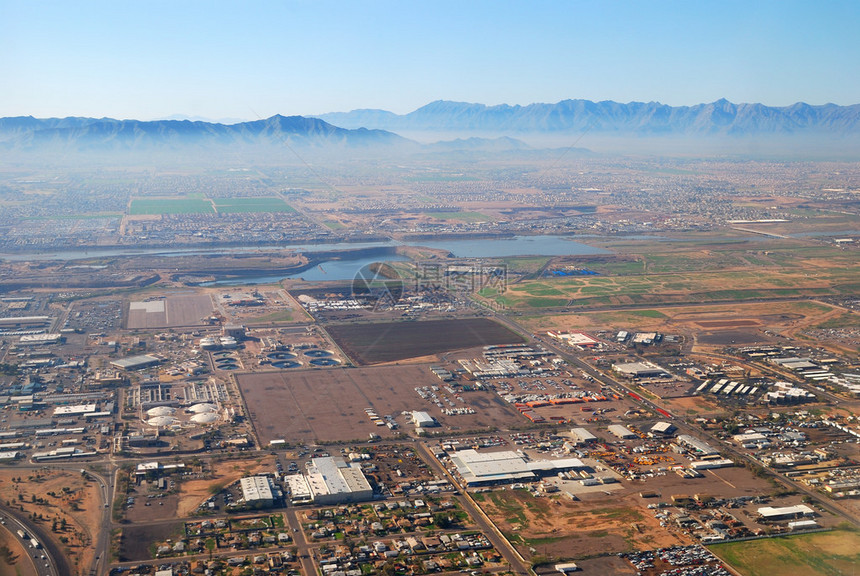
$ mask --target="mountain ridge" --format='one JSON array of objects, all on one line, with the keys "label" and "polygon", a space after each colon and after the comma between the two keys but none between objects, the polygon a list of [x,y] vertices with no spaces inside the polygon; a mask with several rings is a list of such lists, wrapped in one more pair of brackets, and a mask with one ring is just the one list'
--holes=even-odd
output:
[{"label": "mountain ridge", "polygon": [[757,103],[735,104],[723,98],[710,103],[674,107],[656,102],[634,102],[594,101],[578,99],[563,100],[554,104],[536,103],[523,106],[503,104],[490,106],[482,104],[441,100],[431,102],[407,114],[399,115],[384,110],[368,109],[323,114],[316,117],[346,128],[360,126],[389,130],[435,131],[478,130],[489,132],[549,133],[591,130],[598,132],[640,135],[789,135],[815,132],[848,135],[860,133],[860,104],[845,106],[827,104],[815,106],[800,102],[785,107],[772,107]]}]

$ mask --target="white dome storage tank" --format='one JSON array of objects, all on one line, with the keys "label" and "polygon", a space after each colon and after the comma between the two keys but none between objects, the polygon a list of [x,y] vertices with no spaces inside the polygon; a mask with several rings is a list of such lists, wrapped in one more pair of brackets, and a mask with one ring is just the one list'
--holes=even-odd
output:
[{"label": "white dome storage tank", "polygon": [[195,414],[199,414],[209,412],[217,412],[218,408],[214,404],[208,403],[201,403],[191,406],[188,411]]},{"label": "white dome storage tank", "polygon": [[150,418],[147,422],[148,425],[155,427],[166,427],[171,426],[177,423],[178,421],[177,419],[170,416],[155,416],[157,417]]},{"label": "white dome storage tank", "polygon": [[218,414],[214,412],[205,412],[201,413],[198,413],[191,417],[191,421],[197,424],[211,424],[217,421],[219,418]]}]

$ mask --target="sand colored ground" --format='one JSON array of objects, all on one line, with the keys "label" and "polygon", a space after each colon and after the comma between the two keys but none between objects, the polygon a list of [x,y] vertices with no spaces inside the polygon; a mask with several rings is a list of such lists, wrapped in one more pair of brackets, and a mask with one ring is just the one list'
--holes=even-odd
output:
[{"label": "sand colored ground", "polygon": [[[101,491],[96,481],[82,477],[79,473],[60,470],[27,470],[5,469],[0,472],[0,497],[14,506],[23,508],[23,514],[37,514],[38,524],[51,535],[61,549],[65,550],[71,564],[77,573],[85,573],[84,567],[89,567],[93,560],[92,543],[96,542],[99,530],[104,528],[101,523],[102,515]],[[64,519],[66,523],[65,530],[58,526]],[[55,519],[58,524],[57,530],[51,530]],[[59,538],[66,538],[68,543],[63,543]],[[12,480],[20,478],[20,482]]]},{"label": "sand colored ground", "polygon": [[177,507],[177,518],[184,518],[193,513],[200,503],[222,488],[227,486],[245,476],[253,475],[257,473],[270,473],[274,468],[274,456],[265,456],[249,460],[231,460],[219,462],[213,462],[208,478],[182,481],[180,485],[179,501]]},{"label": "sand colored ground", "polygon": [[36,576],[35,566],[32,561],[27,559],[27,551],[22,545],[21,541],[11,532],[4,527],[0,529],[0,576]]},{"label": "sand colored ground", "polygon": [[589,495],[582,501],[575,502],[557,495],[536,498],[523,490],[507,490],[475,495],[479,503],[500,529],[526,558],[546,557],[572,559],[593,555],[597,551],[615,553],[635,549],[648,549],[689,543],[686,536],[668,531],[646,510],[633,501],[633,496],[619,496]]}]

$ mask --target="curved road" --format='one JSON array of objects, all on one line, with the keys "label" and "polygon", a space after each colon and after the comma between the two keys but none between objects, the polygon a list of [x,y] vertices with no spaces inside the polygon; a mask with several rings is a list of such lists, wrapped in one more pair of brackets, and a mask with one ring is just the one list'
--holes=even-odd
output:
[{"label": "curved road", "polygon": [[[6,522],[5,528],[11,531],[14,537],[18,538],[16,531],[20,529],[25,531],[31,537],[36,538],[40,543],[42,548],[37,556],[46,555],[46,560],[39,559],[35,566],[39,575],[52,576],[61,576],[73,573],[64,554],[41,527],[28,521],[19,510],[11,509],[4,504],[0,504],[0,510]],[[37,551],[31,548],[29,542],[24,542],[24,548],[29,555]],[[37,561],[31,557],[30,561]]]}]

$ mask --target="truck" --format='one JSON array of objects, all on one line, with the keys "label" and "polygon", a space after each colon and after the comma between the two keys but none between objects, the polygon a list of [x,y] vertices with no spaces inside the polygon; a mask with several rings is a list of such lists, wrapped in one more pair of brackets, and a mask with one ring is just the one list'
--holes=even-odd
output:
[{"label": "truck", "polygon": [[37,539],[33,538],[30,538],[30,542],[31,546],[35,549],[39,549],[41,547],[40,543]]},{"label": "truck", "polygon": [[28,535],[27,534],[24,530],[19,530],[21,529],[17,530],[17,535],[23,540],[27,539]]}]

